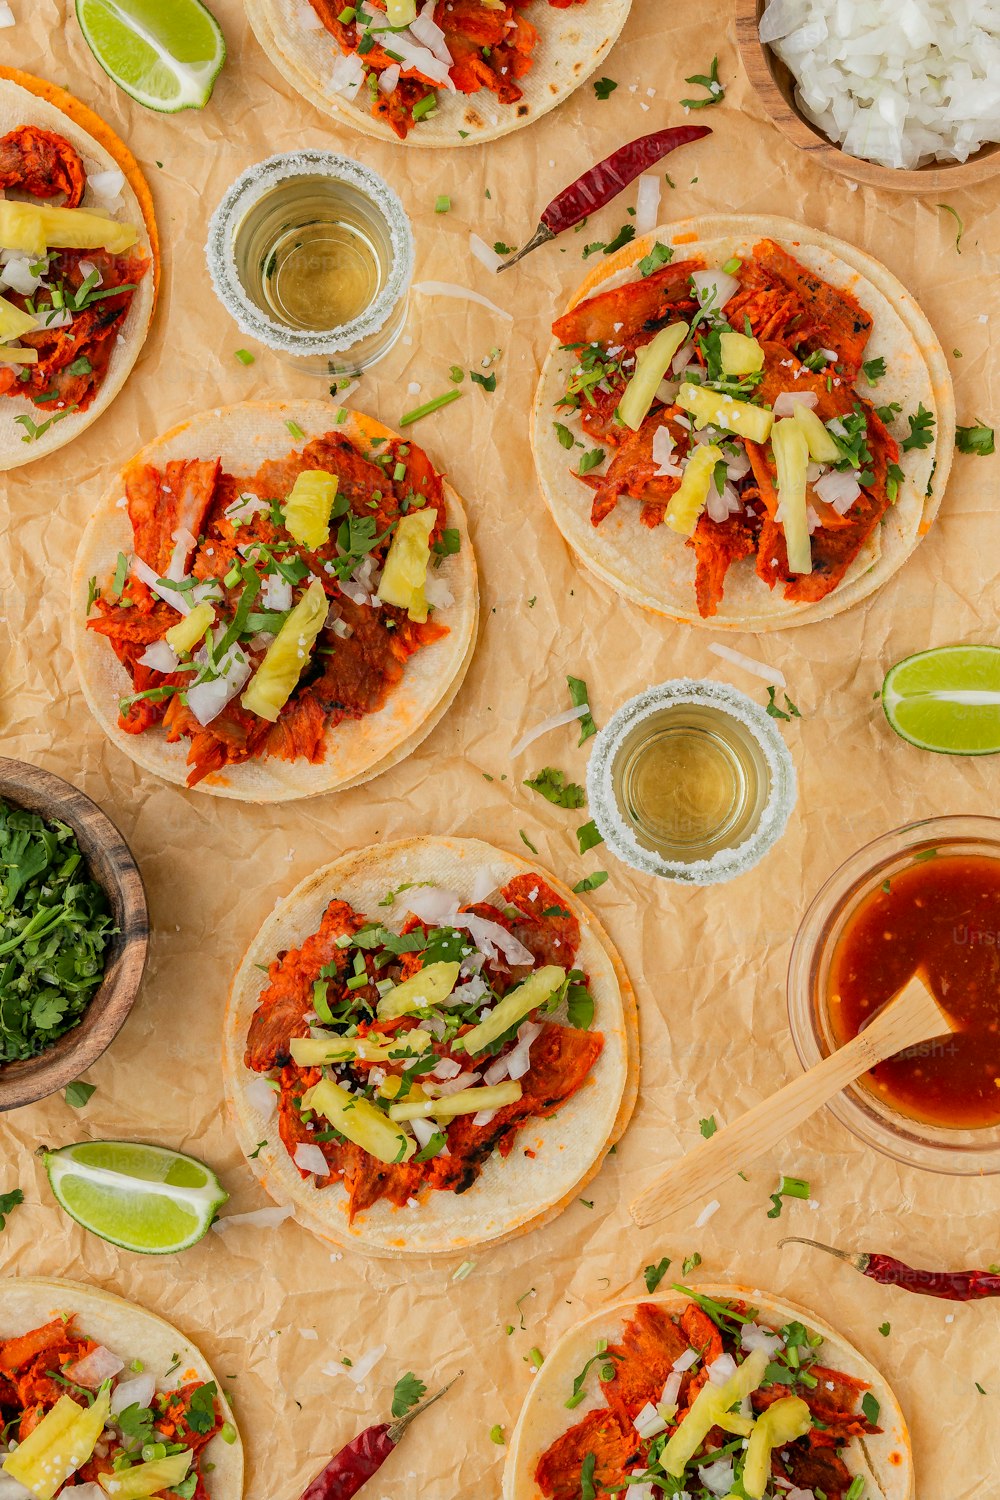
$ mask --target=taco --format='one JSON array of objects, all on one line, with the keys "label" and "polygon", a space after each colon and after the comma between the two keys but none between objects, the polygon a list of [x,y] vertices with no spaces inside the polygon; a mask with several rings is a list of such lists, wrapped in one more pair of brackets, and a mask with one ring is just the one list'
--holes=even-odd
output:
[{"label": "taco", "polygon": [[79,434],[112,402],[136,362],[152,318],[158,278],[158,243],[150,193],[135,158],[99,118],[64,90],[8,68],[0,71],[0,470],[15,468],[53,451]]},{"label": "taco", "polygon": [[947,481],[955,435],[953,391],[944,353],[922,313],[895,277],[868,255],[815,230],[777,219],[722,216],[678,223],[635,242],[591,276],[553,327],[555,339],[542,372],[533,419],[533,442],[542,489],[564,537],[587,565],[619,592],[643,605],[688,623],[758,631],[807,623],[838,613],[873,593],[899,568],[931,526]]},{"label": "taco", "polygon": [[564,100],[599,64],[616,40],[628,16],[631,0],[421,0],[365,0],[346,8],[335,0],[245,0],[247,14],[259,42],[288,81],[315,106],[378,138],[434,147],[472,145],[498,138],[531,122]]},{"label": "taco", "polygon": [[47,1499],[56,1494],[94,1500],[117,1496],[182,1496],[189,1500],[239,1500],[243,1493],[243,1450],[230,1406],[210,1366],[195,1346],[163,1319],[116,1296],[66,1280],[13,1277],[0,1281],[0,1415],[3,1421],[0,1492]]},{"label": "taco", "polygon": [[83,535],[75,566],[72,609],[74,653],[86,699],[106,734],[139,764],[170,781],[240,800],[271,802],[331,791],[366,780],[399,761],[429,734],[457,693],[476,643],[478,600],[476,565],[460,500],[420,448],[367,417],[325,401],[249,403],[209,412],[170,431],[142,450],[117,477]]},{"label": "taco", "polygon": [[478,840],[425,837],[389,844],[343,857],[302,882],[274,911],[254,940],[235,978],[227,1011],[224,1062],[227,1097],[241,1146],[268,1193],[321,1236],[381,1255],[452,1253],[514,1236],[549,1220],[580,1192],[624,1130],[635,1102],[638,1069],[636,1003],[618,955],[598,923],[564,885],[535,866]]},{"label": "taco", "polygon": [[875,1368],[834,1330],[798,1306],[759,1291],[708,1286],[617,1304],[590,1317],[562,1337],[535,1378],[510,1441],[503,1479],[503,1500],[579,1500],[580,1495],[622,1493],[634,1500],[659,1500],[666,1495],[751,1500],[845,1500],[878,1495],[883,1500],[911,1500],[915,1493],[911,1448],[906,1423],[892,1390]]}]

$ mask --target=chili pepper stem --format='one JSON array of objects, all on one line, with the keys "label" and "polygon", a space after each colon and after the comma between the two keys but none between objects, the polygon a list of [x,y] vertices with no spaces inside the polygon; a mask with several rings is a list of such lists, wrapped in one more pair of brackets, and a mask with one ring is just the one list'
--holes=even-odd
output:
[{"label": "chili pepper stem", "polygon": [[532,238],[525,245],[512,256],[502,263],[497,269],[498,273],[513,266],[531,251],[556,237],[554,232],[541,222]]},{"label": "chili pepper stem", "polygon": [[447,1393],[458,1379],[464,1374],[464,1370],[460,1370],[444,1387],[412,1409],[401,1418],[390,1424],[387,1434],[390,1441],[394,1444],[398,1443],[409,1425],[414,1419]]},{"label": "chili pepper stem", "polygon": [[779,1241],[779,1248],[791,1243],[801,1244],[814,1248],[818,1248],[846,1262],[862,1273],[866,1271],[870,1260],[869,1256],[863,1253],[856,1254],[844,1251],[812,1239],[795,1236],[788,1236]]}]

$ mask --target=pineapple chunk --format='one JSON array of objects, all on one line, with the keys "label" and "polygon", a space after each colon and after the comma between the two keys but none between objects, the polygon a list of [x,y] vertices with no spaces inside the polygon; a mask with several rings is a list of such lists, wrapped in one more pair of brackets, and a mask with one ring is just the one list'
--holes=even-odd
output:
[{"label": "pineapple chunk", "polygon": [[41,325],[37,318],[21,309],[4,297],[0,295],[0,343],[20,338],[24,334],[35,330]]},{"label": "pineapple chunk", "polygon": [[762,347],[756,338],[735,332],[725,332],[720,335],[720,353],[722,370],[727,375],[740,376],[762,370],[765,355]]},{"label": "pineapple chunk", "polygon": [[31,365],[38,363],[38,351],[34,348],[0,344],[0,364],[5,363]]},{"label": "pineapple chunk", "polygon": [[690,536],[694,533],[699,517],[707,502],[714,479],[715,467],[719,462],[726,463],[725,455],[716,444],[695,446],[684,470],[680,485],[671,498],[664,519],[665,523],[681,535]]},{"label": "pineapple chunk", "polygon": [[[417,1150],[416,1140],[393,1125],[386,1115],[366,1099],[352,1094],[331,1080],[324,1079],[303,1094],[302,1107],[322,1115],[338,1132],[383,1163],[392,1164],[408,1160]],[[443,1101],[428,1101],[428,1104],[437,1104]]]},{"label": "pineapple chunk", "polygon": [[115,1500],[146,1500],[150,1497],[163,1495],[183,1482],[189,1471],[194,1454],[187,1450],[163,1458],[140,1464],[116,1472],[99,1474],[99,1481],[105,1492]]},{"label": "pineapple chunk", "polygon": [[427,1050],[432,1040],[430,1034],[414,1028],[393,1038],[335,1036],[292,1038],[289,1047],[293,1060],[301,1067],[319,1066],[336,1061],[357,1059],[368,1062],[385,1062],[404,1053],[418,1054]]},{"label": "pineapple chunk", "polygon": [[378,593],[383,602],[405,609],[411,621],[422,623],[427,619],[428,609],[425,587],[430,556],[430,536],[437,518],[434,507],[426,506],[400,518],[389,548]]},{"label": "pineapple chunk", "polygon": [[165,638],[169,646],[177,653],[190,652],[204,636],[214,619],[214,608],[209,602],[205,601],[192,608],[188,615],[166,631]]},{"label": "pineapple chunk", "polygon": [[766,442],[774,420],[770,409],[724,395],[702,386],[685,383],[678,393],[677,404],[693,415],[698,429],[712,424],[758,443]]},{"label": "pineapple chunk", "polygon": [[763,1350],[752,1351],[730,1379],[720,1386],[706,1384],[699,1392],[683,1420],[672,1435],[661,1453],[660,1462],[665,1471],[673,1477],[682,1478],[687,1465],[701,1446],[714,1425],[739,1436],[749,1436],[753,1428],[753,1421],[730,1410],[760,1387],[764,1380],[769,1358]]},{"label": "pineapple chunk", "polygon": [[806,489],[809,449],[804,427],[794,418],[784,418],[775,423],[771,437],[777,472],[777,489],[780,507],[780,520],[784,531],[789,571],[798,574],[807,574],[812,572],[811,549],[808,527]]},{"label": "pineapple chunk", "polygon": [[842,455],[836,442],[816,412],[801,403],[796,403],[793,415],[804,431],[808,445],[810,458],[817,463],[834,464],[839,461]]},{"label": "pineapple chunk", "polygon": [[548,965],[528,975],[522,983],[507,993],[485,1019],[472,1029],[456,1040],[455,1047],[463,1047],[470,1056],[481,1052],[499,1037],[549,999],[565,981],[566,972],[563,967]]},{"label": "pineapple chunk", "polygon": [[474,1114],[484,1110],[496,1110],[518,1101],[522,1095],[521,1081],[510,1080],[493,1086],[472,1087],[441,1098],[421,1100],[409,1098],[398,1104],[391,1105],[389,1111],[390,1119],[400,1121],[433,1117],[439,1120],[461,1115]]},{"label": "pineapple chunk", "polygon": [[762,1500],[766,1493],[771,1473],[771,1457],[774,1449],[798,1439],[811,1430],[812,1418],[806,1402],[796,1396],[788,1396],[775,1402],[758,1417],[748,1443],[742,1484],[750,1500]]},{"label": "pineapple chunk", "polygon": [[417,15],[416,0],[387,0],[387,16],[390,27],[405,27],[415,20]]},{"label": "pineapple chunk", "polygon": [[427,965],[383,996],[376,1008],[379,1020],[392,1019],[425,1007],[441,1003],[450,995],[458,979],[461,963],[441,961]]},{"label": "pineapple chunk", "polygon": [[296,542],[313,550],[325,545],[330,536],[330,519],[339,484],[338,477],[321,470],[305,470],[298,475],[283,507],[285,528]]},{"label": "pineapple chunk", "polygon": [[3,1462],[3,1471],[22,1484],[39,1500],[50,1500],[72,1475],[89,1461],[110,1414],[110,1388],[104,1387],[89,1408],[83,1408],[66,1395],[62,1395],[34,1430]]},{"label": "pineapple chunk", "polygon": [[276,722],[282,709],[294,690],[308,662],[317,637],[327,618],[329,606],[322,584],[314,578],[305,593],[286,618],[277,636],[267,651],[241,700],[247,710],[271,722]]},{"label": "pineapple chunk", "polygon": [[106,249],[111,253],[123,253],[138,243],[139,231],[135,226],[109,219],[91,211],[4,200],[0,202],[0,246],[25,253],[41,259],[48,248]]},{"label": "pineapple chunk", "polygon": [[650,343],[637,350],[635,371],[619,403],[618,414],[622,422],[633,431],[639,430],[651,407],[661,382],[664,378],[676,353],[688,337],[689,327],[683,322],[677,322],[659,331]]}]

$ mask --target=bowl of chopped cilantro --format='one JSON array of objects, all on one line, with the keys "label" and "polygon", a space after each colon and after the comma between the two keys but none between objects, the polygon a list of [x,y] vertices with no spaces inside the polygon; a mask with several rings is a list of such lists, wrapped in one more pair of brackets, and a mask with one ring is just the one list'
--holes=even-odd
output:
[{"label": "bowl of chopped cilantro", "polygon": [[148,948],[148,912],[140,870],[117,828],[94,802],[63,778],[26,763],[0,757],[0,1111],[35,1102],[72,1082],[103,1053],[124,1023],[140,986]]}]

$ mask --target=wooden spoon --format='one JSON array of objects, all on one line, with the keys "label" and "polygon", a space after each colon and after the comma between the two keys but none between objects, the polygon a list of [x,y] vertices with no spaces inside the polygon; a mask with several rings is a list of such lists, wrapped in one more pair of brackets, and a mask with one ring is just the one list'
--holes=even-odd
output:
[{"label": "wooden spoon", "polygon": [[633,1221],[643,1228],[696,1201],[707,1202],[716,1189],[737,1174],[740,1169],[782,1141],[796,1127],[841,1090],[882,1061],[906,1048],[953,1032],[955,1028],[918,973],[883,1008],[858,1036],[696,1147],[671,1166],[629,1206]]}]

